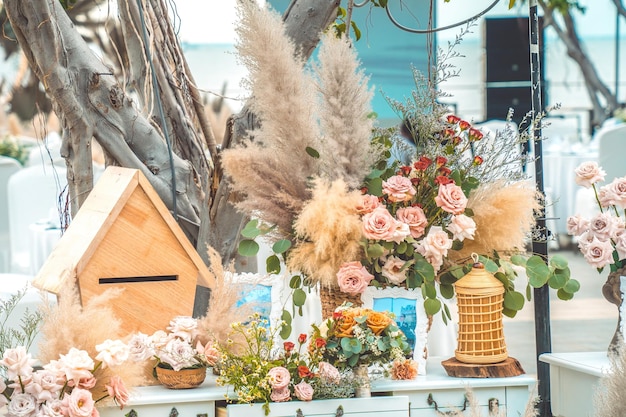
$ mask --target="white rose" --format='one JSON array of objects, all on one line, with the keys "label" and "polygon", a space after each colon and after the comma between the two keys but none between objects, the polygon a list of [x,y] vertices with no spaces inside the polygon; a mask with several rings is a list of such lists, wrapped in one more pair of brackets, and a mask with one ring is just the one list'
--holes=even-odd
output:
[{"label": "white rose", "polygon": [[476,231],[476,224],[472,218],[463,214],[452,216],[451,223],[447,226],[447,230],[453,234],[453,239],[456,239],[462,242],[465,238],[469,239],[473,239]]},{"label": "white rose", "polygon": [[406,270],[401,270],[405,263],[405,261],[395,256],[389,256],[386,260],[382,268],[382,275],[388,279],[390,283],[395,285],[399,285],[406,280]]},{"label": "white rose", "polygon": [[103,369],[107,366],[117,366],[127,361],[130,355],[130,349],[126,344],[119,340],[112,340],[108,339],[101,344],[96,345],[96,350],[98,354],[95,359],[102,362]]},{"label": "white rose", "polygon": [[197,334],[198,330],[198,326],[197,321],[195,318],[188,316],[178,316],[171,320],[170,324],[167,328],[173,335],[189,342],[193,340]]},{"label": "white rose", "polygon": [[139,332],[134,334],[128,342],[128,346],[131,360],[135,362],[142,362],[150,359],[155,353],[151,346],[151,340],[149,336],[143,333]]},{"label": "white rose", "polygon": [[59,363],[65,373],[67,379],[75,381],[76,385],[82,379],[87,379],[93,376],[91,372],[94,368],[95,364],[93,360],[86,351],[73,348],[71,348],[67,355],[60,355]]}]

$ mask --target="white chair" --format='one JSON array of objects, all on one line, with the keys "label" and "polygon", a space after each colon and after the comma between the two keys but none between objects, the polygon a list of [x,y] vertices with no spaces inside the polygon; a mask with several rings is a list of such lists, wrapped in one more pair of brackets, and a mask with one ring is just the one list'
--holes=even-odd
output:
[{"label": "white chair", "polygon": [[624,162],[623,156],[626,151],[626,123],[615,125],[601,128],[595,135],[593,140],[597,142],[598,150],[598,163],[607,173],[605,183],[610,183],[616,178],[626,176],[626,165]]},{"label": "white chair", "polygon": [[8,194],[7,190],[9,178],[23,167],[14,158],[0,156],[0,195],[3,198],[0,198],[0,273],[9,272],[10,268],[11,253],[9,227],[8,200]]},{"label": "white chair", "polygon": [[56,213],[61,213],[65,205],[64,193],[67,187],[66,168],[50,165],[38,165],[22,169],[10,177],[8,185],[8,208],[10,224],[9,229],[11,245],[11,272],[34,275],[37,271],[31,266],[31,249],[30,226],[42,220],[49,220],[51,209],[57,208]]}]

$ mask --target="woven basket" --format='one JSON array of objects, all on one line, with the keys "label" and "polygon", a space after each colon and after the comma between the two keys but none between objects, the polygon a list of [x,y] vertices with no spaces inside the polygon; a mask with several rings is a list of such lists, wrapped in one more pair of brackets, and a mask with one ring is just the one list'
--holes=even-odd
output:
[{"label": "woven basket", "polygon": [[508,358],[508,354],[504,339],[502,316],[504,289],[503,283],[486,271],[483,265],[476,263],[472,270],[455,284],[457,298],[459,319],[458,340],[458,347],[455,351],[455,356],[458,361],[471,364],[492,364],[501,362]]},{"label": "woven basket", "polygon": [[206,375],[206,368],[202,367],[203,368],[181,369],[179,372],[172,369],[167,369],[156,366],[156,372],[157,378],[160,383],[166,387],[172,389],[185,389],[198,387],[200,385],[204,382]]},{"label": "woven basket", "polygon": [[361,295],[352,295],[344,293],[337,289],[331,289],[321,286],[319,290],[322,310],[322,317],[324,320],[332,317],[334,311],[345,302],[350,302],[355,307],[362,305]]}]

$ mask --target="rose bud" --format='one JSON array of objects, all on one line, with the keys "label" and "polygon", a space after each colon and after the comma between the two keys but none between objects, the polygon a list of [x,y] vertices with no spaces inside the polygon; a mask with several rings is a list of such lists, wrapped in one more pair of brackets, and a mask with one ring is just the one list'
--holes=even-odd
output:
[{"label": "rose bud", "polygon": [[451,124],[456,124],[460,122],[461,121],[460,117],[451,114],[447,116],[447,122]]},{"label": "rose bud", "polygon": [[452,140],[453,145],[455,146],[459,145],[462,141],[462,138],[459,136],[454,136]]},{"label": "rose bud", "polygon": [[468,133],[470,141],[477,141],[483,138],[483,133],[479,130],[475,128],[470,128]]},{"label": "rose bud", "polygon": [[462,120],[459,122],[459,126],[461,130],[462,131],[464,131],[471,127],[470,123],[464,120]]},{"label": "rose bud", "polygon": [[284,350],[287,352],[291,352],[294,348],[295,346],[293,342],[287,341],[285,342],[284,343]]},{"label": "rose bud", "polygon": [[444,138],[452,137],[454,136],[456,132],[455,130],[450,128],[445,128],[442,133]]},{"label": "rose bud", "polygon": [[298,342],[301,344],[305,343],[307,339],[307,335],[305,334],[300,334],[298,338]]},{"label": "rose bud", "polygon": [[454,182],[452,179],[446,176],[442,175],[438,176],[437,176],[434,181],[437,184],[444,185],[449,184]]},{"label": "rose bud", "polygon": [[440,156],[439,155],[436,159],[436,163],[437,167],[439,167],[444,166],[447,162],[448,161],[447,158]]},{"label": "rose bud", "polygon": [[477,155],[477,156],[474,157],[473,161],[473,165],[477,165],[476,166],[480,165],[484,162],[483,158]]}]

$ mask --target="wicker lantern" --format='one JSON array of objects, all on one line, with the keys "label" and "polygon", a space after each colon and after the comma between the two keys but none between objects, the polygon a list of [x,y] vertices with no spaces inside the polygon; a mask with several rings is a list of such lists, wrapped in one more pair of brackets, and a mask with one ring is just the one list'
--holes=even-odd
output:
[{"label": "wicker lantern", "polygon": [[458,361],[471,364],[493,364],[506,360],[508,355],[504,339],[502,316],[504,289],[504,285],[494,276],[485,270],[483,263],[475,262],[471,271],[455,284],[457,298],[459,319],[458,344],[455,356]]}]

